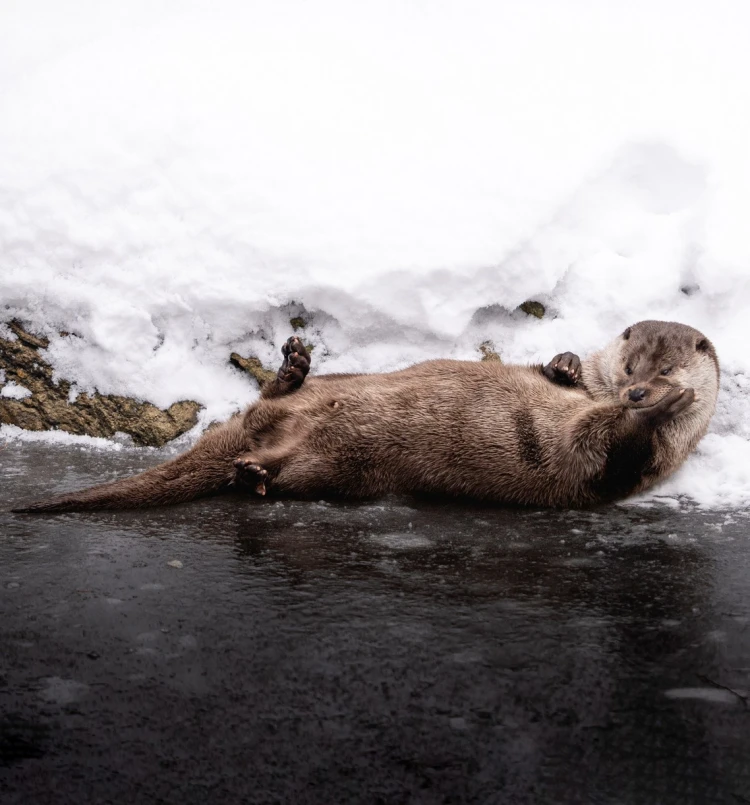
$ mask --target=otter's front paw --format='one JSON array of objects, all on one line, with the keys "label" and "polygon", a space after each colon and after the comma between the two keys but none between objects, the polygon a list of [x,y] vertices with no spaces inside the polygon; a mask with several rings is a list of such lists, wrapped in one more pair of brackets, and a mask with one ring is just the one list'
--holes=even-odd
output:
[{"label": "otter's front paw", "polygon": [[235,472],[234,483],[238,486],[248,486],[254,488],[255,492],[261,495],[266,495],[266,489],[265,484],[268,474],[267,470],[249,458],[239,458],[234,461]]},{"label": "otter's front paw", "polygon": [[578,356],[571,352],[567,352],[556,355],[543,369],[543,372],[546,377],[553,382],[563,385],[574,386],[578,383],[581,375],[581,363]]},{"label": "otter's front paw", "polygon": [[695,392],[693,388],[674,388],[653,405],[645,408],[632,408],[639,417],[656,425],[669,421],[688,408],[695,401]]}]

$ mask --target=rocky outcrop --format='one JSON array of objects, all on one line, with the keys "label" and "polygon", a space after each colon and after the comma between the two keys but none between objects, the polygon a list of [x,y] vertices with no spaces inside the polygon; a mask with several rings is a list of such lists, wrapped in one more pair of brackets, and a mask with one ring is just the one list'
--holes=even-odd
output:
[{"label": "rocky outcrop", "polygon": [[519,307],[519,309],[528,315],[533,316],[540,319],[544,317],[546,311],[544,306],[539,302],[531,300],[522,303]]},{"label": "rocky outcrop", "polygon": [[261,388],[268,382],[272,381],[277,376],[277,371],[266,369],[257,357],[251,356],[246,358],[235,352],[230,354],[230,363],[237,368],[250,374],[256,381]]},{"label": "rocky outcrop", "polygon": [[180,401],[163,410],[149,403],[121,396],[82,393],[71,399],[71,383],[65,380],[54,383],[52,367],[40,356],[39,350],[48,347],[48,341],[25,331],[17,321],[8,325],[17,339],[0,339],[0,365],[6,385],[22,387],[31,393],[26,396],[0,396],[0,422],[35,431],[58,429],[74,434],[111,438],[117,431],[129,434],[136,444],[144,446],[161,446],[195,426],[200,405],[192,401]]}]

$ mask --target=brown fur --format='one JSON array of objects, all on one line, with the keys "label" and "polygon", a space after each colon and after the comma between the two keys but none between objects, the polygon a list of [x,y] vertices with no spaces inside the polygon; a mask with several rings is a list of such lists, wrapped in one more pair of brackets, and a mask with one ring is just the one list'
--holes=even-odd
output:
[{"label": "brown fur", "polygon": [[358,499],[394,493],[421,493],[536,506],[580,506],[617,499],[645,489],[677,470],[704,434],[715,406],[718,389],[718,364],[714,348],[701,333],[683,324],[641,321],[567,374],[570,387],[548,380],[557,372],[566,373],[554,362],[545,368],[488,363],[435,360],[388,374],[315,377],[270,392],[242,414],[205,434],[193,449],[178,458],[134,477],[36,504],[20,511],[54,511],[135,507],[176,503],[245,483],[250,491],[298,497],[340,496]]}]

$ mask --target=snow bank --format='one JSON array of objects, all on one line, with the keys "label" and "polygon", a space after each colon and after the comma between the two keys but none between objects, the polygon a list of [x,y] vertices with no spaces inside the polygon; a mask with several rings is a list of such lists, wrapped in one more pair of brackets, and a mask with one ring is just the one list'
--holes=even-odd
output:
[{"label": "snow bank", "polygon": [[[0,53],[0,319],[21,318],[51,338],[48,354],[60,377],[75,378],[79,389],[140,396],[163,407],[187,397],[205,404],[204,422],[225,417],[254,398],[250,382],[226,364],[232,350],[275,361],[293,316],[304,315],[317,371],[386,370],[435,356],[476,357],[476,344],[491,338],[506,361],[546,360],[562,348],[587,353],[639,318],[667,318],[693,324],[714,340],[723,364],[721,408],[700,452],[658,494],[690,498],[706,507],[750,504],[750,369],[745,312],[750,304],[750,245],[743,216],[750,179],[750,113],[744,100],[750,57],[745,41],[750,7],[741,2],[484,2],[214,2],[136,0],[119,9],[90,0],[64,4],[26,0],[4,9]],[[549,313],[541,322],[514,311],[527,298],[544,302]]]}]

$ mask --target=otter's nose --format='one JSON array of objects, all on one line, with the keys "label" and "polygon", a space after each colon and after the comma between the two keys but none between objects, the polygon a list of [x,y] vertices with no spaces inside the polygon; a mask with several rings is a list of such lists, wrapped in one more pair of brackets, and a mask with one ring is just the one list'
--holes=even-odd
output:
[{"label": "otter's nose", "polygon": [[646,395],[645,389],[641,388],[636,388],[630,390],[628,395],[630,400],[634,402],[638,402],[643,400]]}]

